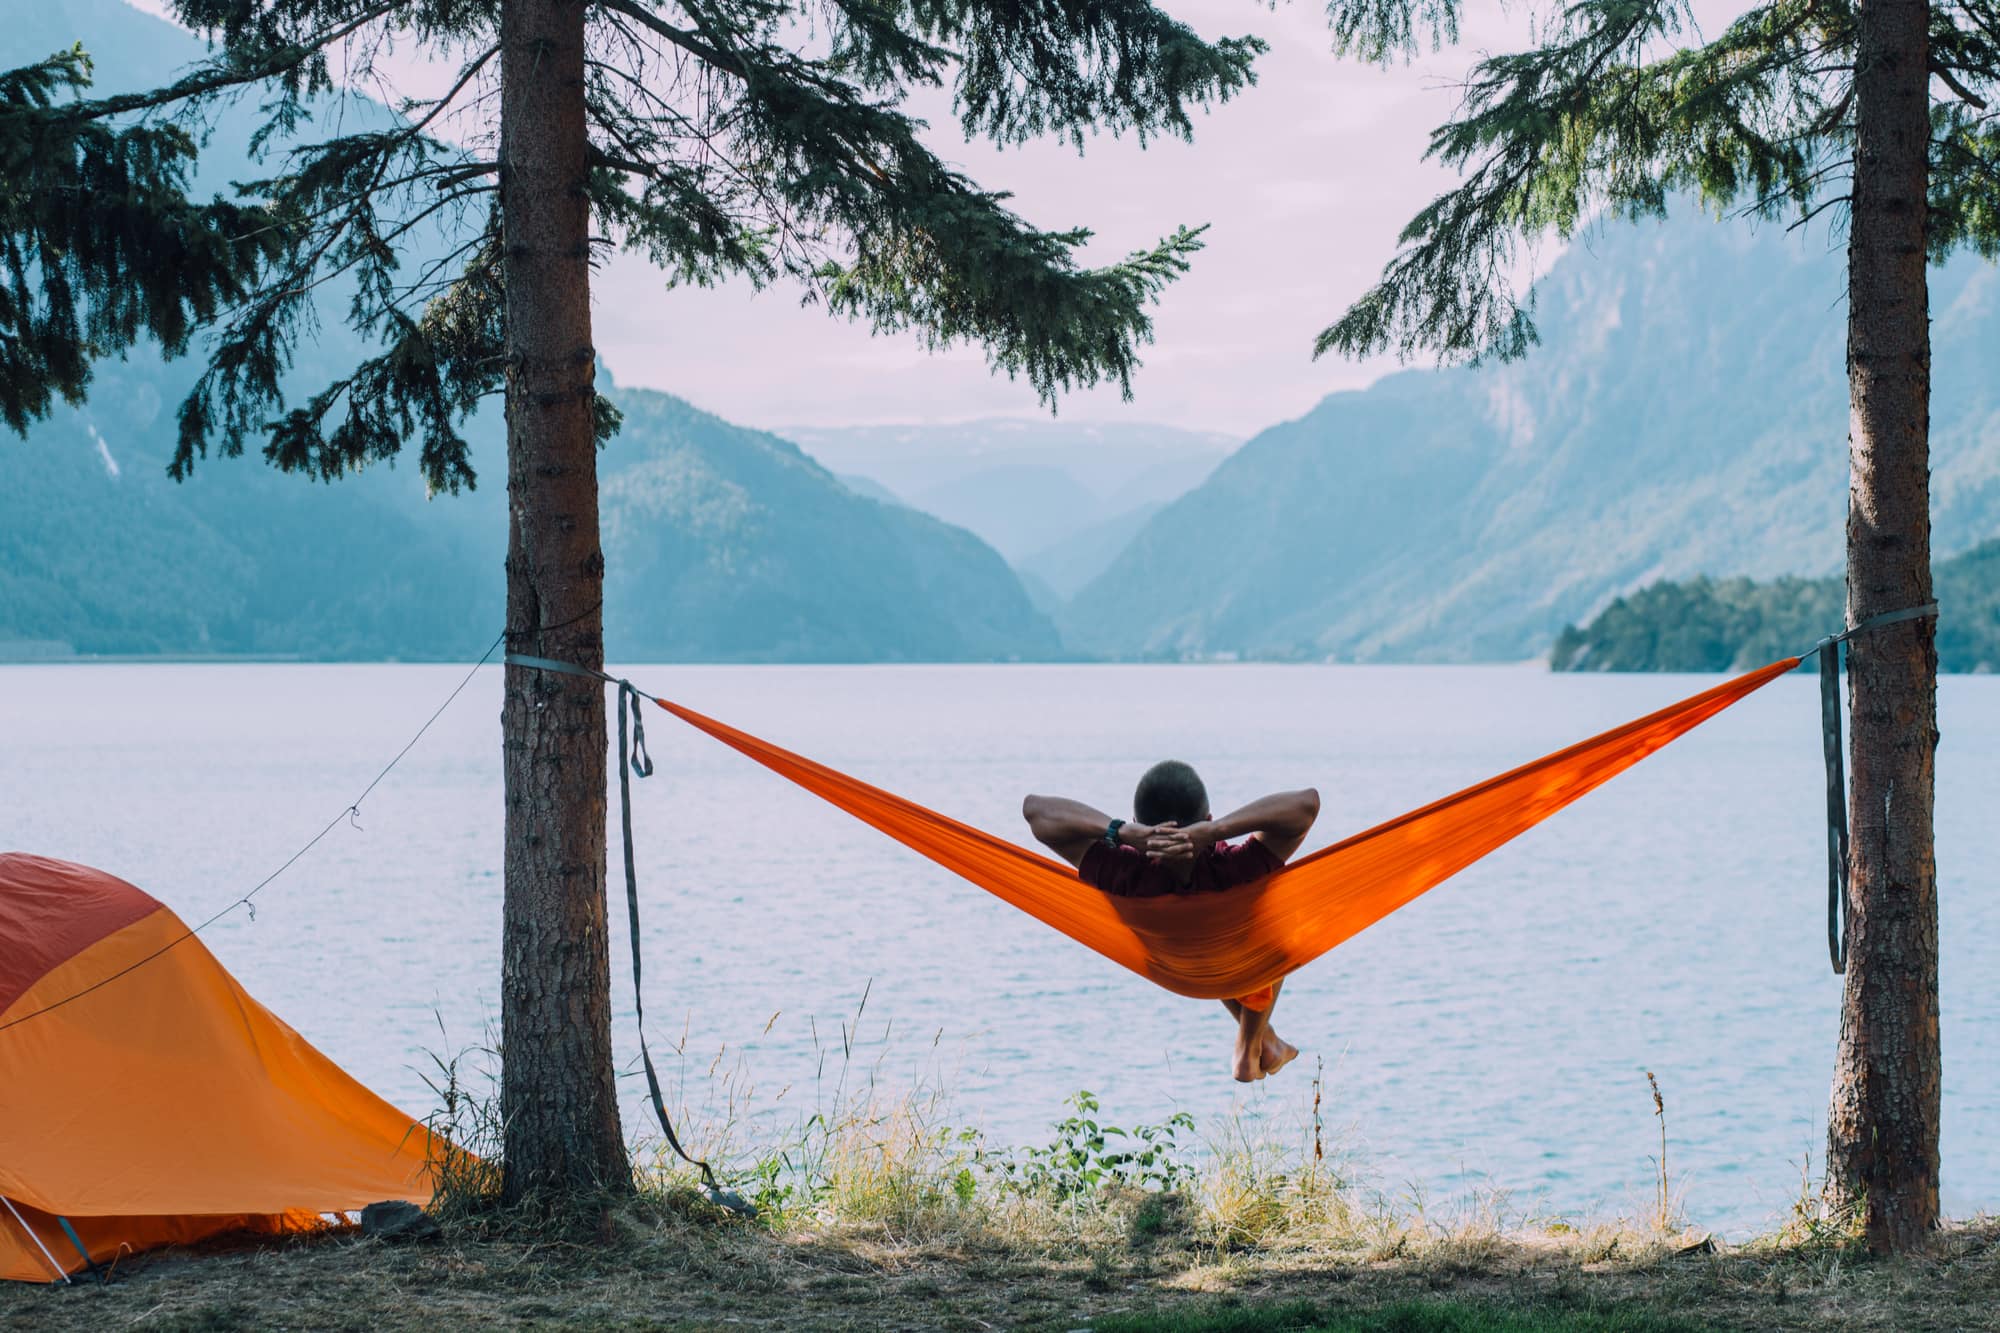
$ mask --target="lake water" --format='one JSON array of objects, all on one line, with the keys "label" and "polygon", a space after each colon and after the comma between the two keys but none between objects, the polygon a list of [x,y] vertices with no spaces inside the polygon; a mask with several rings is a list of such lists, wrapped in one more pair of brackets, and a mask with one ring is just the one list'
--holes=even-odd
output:
[{"label": "lake water", "polygon": [[[648,720],[658,775],[635,786],[651,1037],[695,1119],[795,1117],[867,989],[853,1062],[887,1090],[943,1084],[955,1119],[1002,1143],[1042,1143],[1071,1091],[1094,1090],[1113,1123],[1156,1122],[1185,1109],[1206,1126],[1233,1112],[1286,1133],[1306,1112],[1314,1059],[1325,1060],[1330,1125],[1382,1188],[1444,1200],[1500,1188],[1516,1210],[1599,1216],[1646,1211],[1659,1135],[1643,1071],[1654,1071],[1667,1098],[1672,1173],[1695,1223],[1738,1234],[1781,1217],[1820,1148],[1841,988],[1826,965],[1821,765],[1814,681],[1794,676],[1763,691],[1291,979],[1276,1024],[1307,1056],[1279,1077],[1242,1089],[1226,1077],[1231,1028],[1220,1006],[1179,999],[1136,979],[664,716]],[[1138,772],[1170,753],[1198,765],[1219,809],[1270,789],[1317,784],[1324,799],[1313,847],[1704,687],[1697,676],[1553,676],[1535,667],[1226,666],[628,667],[641,685],[1012,838],[1024,791],[1060,792],[1123,810]],[[352,798],[463,674],[463,668],[401,665],[107,665],[0,667],[0,844],[94,864],[135,881],[193,922],[240,896]],[[499,670],[488,667],[361,810],[257,900],[211,929],[207,942],[256,995],[359,1077],[415,1114],[429,1109],[425,1054],[478,1044],[496,1015],[500,875]],[[1938,844],[1943,898],[1944,1198],[1953,1216],[2000,1207],[2000,903],[1992,884],[2000,850],[2000,679],[1943,682]],[[612,913],[620,1061],[636,1064],[621,910]],[[639,1079],[626,1079],[628,1130],[645,1130]]]}]

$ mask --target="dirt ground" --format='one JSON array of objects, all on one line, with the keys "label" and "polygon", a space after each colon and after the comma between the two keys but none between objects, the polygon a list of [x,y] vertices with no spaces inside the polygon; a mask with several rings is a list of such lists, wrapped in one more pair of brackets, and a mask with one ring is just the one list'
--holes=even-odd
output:
[{"label": "dirt ground", "polygon": [[347,1233],[273,1244],[225,1244],[127,1259],[107,1286],[0,1284],[0,1329],[136,1328],[157,1330],[304,1329],[435,1330],[466,1327],[885,1330],[1081,1329],[1110,1314],[1234,1312],[1229,1328],[1268,1305],[1306,1301],[1328,1311],[1363,1311],[1408,1300],[1466,1303],[1526,1316],[1601,1316],[1607,1327],[1648,1315],[1691,1329],[2000,1330],[2000,1222],[1986,1221],[1944,1232],[1924,1258],[1876,1260],[1844,1246],[1658,1247],[1636,1255],[1612,1242],[1529,1236],[1462,1237],[1373,1255],[1221,1250],[1136,1231],[1113,1242],[1081,1247],[1025,1246],[996,1236],[914,1240],[880,1227],[788,1234],[704,1218],[616,1216],[588,1240],[553,1241],[458,1234],[395,1247]]}]

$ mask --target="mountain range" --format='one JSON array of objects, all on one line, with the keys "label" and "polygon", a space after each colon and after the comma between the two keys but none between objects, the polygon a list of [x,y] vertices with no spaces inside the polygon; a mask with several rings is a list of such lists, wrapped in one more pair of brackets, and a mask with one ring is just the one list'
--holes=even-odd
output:
[{"label": "mountain range", "polygon": [[965,528],[1000,550],[1033,588],[1060,603],[1107,567],[1142,524],[1167,503],[1195,488],[1241,441],[1235,437],[1150,423],[1069,422],[1059,419],[1002,418],[951,424],[783,428],[779,431],[848,481],[884,498],[891,498]]},{"label": "mountain range", "polygon": [[[208,459],[184,485],[166,479],[172,405],[189,372],[138,356],[105,368],[89,402],[0,445],[11,484],[0,491],[0,652],[12,657],[87,654],[248,654],[329,658],[462,658],[475,655],[499,632],[506,523],[503,448],[494,421],[474,422],[474,462],[486,483],[469,493],[427,499],[414,472],[383,467],[325,486],[275,472],[258,459]],[[1056,632],[997,553],[970,534],[906,507],[858,495],[784,439],[728,424],[666,394],[611,387],[626,424],[601,457],[608,654],[626,660],[985,660],[1062,655]]]},{"label": "mountain range", "polygon": [[[735,660],[941,660],[1063,657],[1457,661],[1541,657],[1562,629],[1659,580],[1827,575],[1839,567],[1846,478],[1841,255],[1827,243],[1679,211],[1665,224],[1611,225],[1557,259],[1535,290],[1544,343],[1517,365],[1397,373],[1247,440],[1162,426],[1035,420],[751,431],[663,393],[613,387],[627,425],[601,456],[609,650],[614,657]],[[196,370],[143,352],[103,365],[89,402],[0,445],[0,655],[249,653],[325,657],[462,657],[497,632],[506,511],[498,421],[486,415],[470,426],[483,485],[469,495],[427,497],[413,471],[383,467],[323,488],[256,461],[209,459],[180,487],[163,478],[173,408]],[[2000,532],[2000,271],[1968,257],[1933,270],[1935,540],[1942,559]],[[23,8],[0,33],[0,66],[86,39],[104,89],[158,83],[202,52],[194,38],[114,0],[65,0]],[[245,174],[250,115],[227,110],[208,134],[201,179],[216,186]],[[332,318],[295,368],[301,388],[325,383],[361,350]]]},{"label": "mountain range", "polygon": [[[1557,260],[1535,291],[1543,344],[1518,364],[1393,374],[1364,390],[1331,395],[1305,416],[1256,434],[1197,488],[1152,516],[1108,568],[1062,608],[1059,623],[1073,649],[1142,659],[1232,655],[1313,660],[1509,660],[1542,656],[1565,624],[1584,621],[1615,597],[1666,577],[1824,575],[1840,567],[1847,482],[1842,256],[1826,245],[1743,223],[1716,224],[1682,207],[1667,223],[1611,226]],[[2000,270],[1965,256],[1933,270],[1933,483],[1937,553],[1946,557],[2000,532]]]},{"label": "mountain range", "polygon": [[[185,485],[165,478],[175,407],[199,367],[143,352],[101,364],[88,403],[0,441],[9,484],[0,490],[0,656],[252,654],[340,658],[465,658],[499,632],[506,523],[504,450],[496,413],[484,413],[468,427],[481,485],[466,494],[428,497],[413,470],[378,467],[327,486],[276,473],[258,459],[207,459]],[[625,413],[625,428],[601,455],[608,653],[629,660],[981,660],[1062,655],[1058,637],[1003,559],[973,535],[901,504],[859,494],[784,439],[731,425],[666,394],[618,387],[599,377]],[[161,82],[203,52],[190,35],[113,0],[65,0],[16,14],[0,35],[0,67],[22,64],[83,38],[95,56],[101,90]],[[241,107],[222,112],[208,136],[200,180],[213,187],[246,172],[251,116]],[[321,338],[301,349],[293,379],[303,387],[327,382],[362,352],[337,319],[323,319]]]},{"label": "mountain range", "polygon": [[605,453],[601,491],[607,576],[607,643],[614,654],[649,659],[829,661],[988,660],[1062,655],[1059,637],[1000,555],[972,534],[917,510],[857,494],[786,439],[730,425],[666,394],[619,389],[625,424]]}]

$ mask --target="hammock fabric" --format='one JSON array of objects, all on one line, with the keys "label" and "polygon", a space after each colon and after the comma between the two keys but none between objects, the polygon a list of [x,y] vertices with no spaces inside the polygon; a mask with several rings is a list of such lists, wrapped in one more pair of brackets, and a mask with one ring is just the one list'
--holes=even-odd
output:
[{"label": "hammock fabric", "polygon": [[933,811],[664,699],[653,701],[675,716],[1100,954],[1175,993],[1200,999],[1257,998],[1261,992],[1800,663],[1789,657],[1377,826],[1299,860],[1256,884],[1219,894],[1123,899],[1083,888],[1073,868]]}]

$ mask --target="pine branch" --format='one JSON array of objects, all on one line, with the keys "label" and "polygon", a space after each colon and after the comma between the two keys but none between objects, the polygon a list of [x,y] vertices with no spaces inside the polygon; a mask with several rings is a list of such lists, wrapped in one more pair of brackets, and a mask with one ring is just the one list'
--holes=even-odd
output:
[{"label": "pine branch", "polygon": [[1387,64],[1399,58],[1412,59],[1426,47],[1433,51],[1460,40],[1460,0],[1328,0],[1326,10],[1337,54],[1354,57],[1373,64]]},{"label": "pine branch", "polygon": [[1968,88],[1956,76],[1950,67],[1934,59],[1930,64],[1930,72],[1947,86],[1960,100],[1982,111],[1988,109],[1988,102]]},{"label": "pine branch", "polygon": [[[1252,81],[1255,38],[1208,43],[1144,0],[819,0],[828,41],[802,49],[799,0],[581,0],[591,8],[584,105],[592,139],[585,186],[603,246],[643,250],[676,282],[795,277],[832,311],[937,347],[979,342],[996,368],[1027,379],[1042,397],[1111,378],[1125,390],[1152,331],[1149,308],[1202,242],[1186,228],[1108,268],[1081,266],[1086,230],[1041,231],[933,154],[902,102],[911,89],[953,80],[962,124],[1003,142],[1049,132],[1081,144],[1089,131],[1189,134],[1194,109],[1225,101]],[[269,89],[252,147],[285,146],[280,172],[244,183],[220,239],[257,262],[166,329],[178,347],[198,323],[215,322],[206,368],[181,406],[172,475],[183,478],[211,448],[228,457],[259,435],[271,464],[327,481],[394,457],[408,438],[422,438],[420,466],[432,487],[454,489],[474,483],[458,423],[501,384],[503,219],[493,210],[467,240],[463,212],[478,197],[493,200],[490,155],[437,142],[430,127],[467,105],[496,48],[493,0],[175,0],[175,16],[216,43],[216,57],[166,88],[70,109],[79,125],[139,113],[164,120],[147,141],[156,153],[192,158],[191,125],[216,98]],[[336,42],[351,45],[365,75],[392,38],[471,51],[442,97],[403,105],[399,125],[298,144],[321,96],[336,93],[328,55]],[[72,271],[9,238],[0,321],[37,280],[53,300],[46,359],[67,357],[73,384],[97,349],[77,322]],[[335,288],[348,290],[344,322],[379,348],[289,409],[284,395],[295,352]],[[600,403],[598,430],[615,430],[616,412]],[[414,281],[400,270],[419,254]]]},{"label": "pine branch", "polygon": [[187,178],[197,151],[193,137],[175,125],[114,127],[75,113],[63,97],[89,86],[90,62],[80,46],[33,66],[0,74],[0,314],[0,421],[18,433],[51,411],[56,401],[81,402],[91,380],[91,362],[151,338],[170,358],[185,351],[193,329],[251,291],[261,270],[281,253],[287,237],[263,207],[219,201],[197,205],[186,198]]},{"label": "pine branch", "polygon": [[1146,0],[905,0],[915,31],[957,53],[956,107],[965,132],[1012,144],[1043,135],[1065,138],[1081,152],[1090,132],[1133,133],[1142,144],[1156,134],[1191,138],[1193,110],[1225,103],[1255,82],[1254,61],[1269,48],[1253,36],[1225,38],[1211,44]]},{"label": "pine branch", "polygon": [[329,28],[306,39],[288,41],[262,48],[232,44],[220,60],[210,62],[169,85],[159,89],[71,103],[65,114],[80,119],[98,120],[165,108],[183,108],[222,93],[290,77],[322,57],[325,50],[397,11],[405,0],[374,0]]},{"label": "pine branch", "polygon": [[1745,15],[1713,42],[1651,54],[1683,30],[1685,13],[1676,0],[1581,0],[1542,48],[1480,61],[1468,81],[1463,115],[1434,131],[1429,156],[1466,172],[1464,183],[1423,209],[1403,231],[1400,251],[1374,287],[1317,337],[1314,354],[1364,355],[1391,349],[1406,359],[1424,353],[1448,362],[1522,356],[1537,339],[1528,304],[1514,291],[1517,249],[1551,233],[1566,240],[1592,216],[1663,216],[1674,193],[1687,191],[1721,207],[1746,196],[1758,216],[1815,211],[1828,153],[1838,148],[1847,93],[1809,70],[1823,50],[1845,39],[1845,14],[1813,0],[1777,0]]},{"label": "pine branch", "polygon": [[2000,259],[2000,116],[1972,113],[1963,103],[1940,106],[1933,109],[1931,148],[1932,158],[1926,238],[1932,260],[1936,263],[1963,246],[1988,259]]}]

